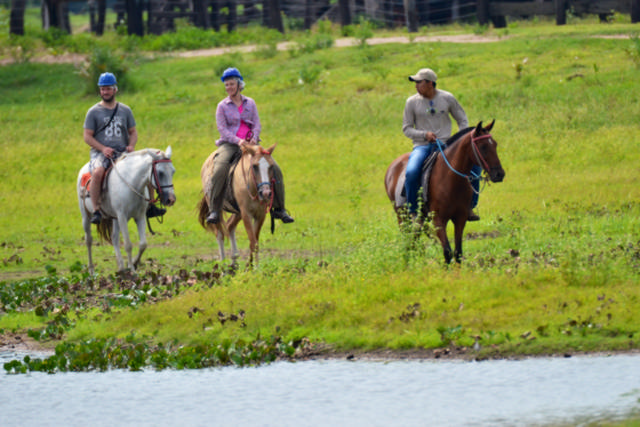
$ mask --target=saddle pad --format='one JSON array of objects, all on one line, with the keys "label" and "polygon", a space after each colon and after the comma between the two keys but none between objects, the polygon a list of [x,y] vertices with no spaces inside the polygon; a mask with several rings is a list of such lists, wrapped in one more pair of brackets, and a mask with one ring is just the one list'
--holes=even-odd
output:
[{"label": "saddle pad", "polygon": [[91,174],[90,172],[87,172],[83,174],[81,178],[81,186],[86,188],[88,190],[90,186]]}]

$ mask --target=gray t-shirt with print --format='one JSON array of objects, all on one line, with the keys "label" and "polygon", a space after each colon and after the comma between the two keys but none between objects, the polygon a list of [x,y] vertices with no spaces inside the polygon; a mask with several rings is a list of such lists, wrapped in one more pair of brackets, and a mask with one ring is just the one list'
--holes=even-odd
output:
[{"label": "gray t-shirt with print", "polygon": [[[127,105],[118,102],[118,109],[111,122],[108,126],[104,127],[109,121],[114,109],[109,109],[98,103],[88,110],[83,128],[93,130],[95,139],[104,145],[113,148],[116,152],[121,153],[125,151],[129,141],[129,129],[136,126],[132,111]],[[97,149],[91,148],[90,158],[94,159],[98,157],[100,153]]]}]

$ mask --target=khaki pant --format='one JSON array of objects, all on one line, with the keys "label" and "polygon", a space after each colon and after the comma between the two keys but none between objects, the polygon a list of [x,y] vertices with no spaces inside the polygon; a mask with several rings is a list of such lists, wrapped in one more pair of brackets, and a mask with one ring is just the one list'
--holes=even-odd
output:
[{"label": "khaki pant", "polygon": [[[241,148],[236,144],[222,143],[216,151],[214,158],[212,175],[211,180],[211,190],[209,194],[209,205],[210,213],[215,211],[220,214],[224,201],[224,194],[228,184],[228,177],[231,164],[235,157],[241,155]],[[274,165],[272,169],[275,182],[274,187],[274,191],[273,210],[284,210],[285,202],[285,192],[282,171],[274,160]]]}]

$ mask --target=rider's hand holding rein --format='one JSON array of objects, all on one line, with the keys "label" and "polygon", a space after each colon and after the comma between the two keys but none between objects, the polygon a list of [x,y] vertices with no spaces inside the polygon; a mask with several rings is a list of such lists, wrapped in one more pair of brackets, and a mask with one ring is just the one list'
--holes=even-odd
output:
[{"label": "rider's hand holding rein", "polygon": [[427,131],[425,134],[425,140],[431,142],[436,142],[437,138],[435,134],[436,133],[430,132],[432,131]]}]

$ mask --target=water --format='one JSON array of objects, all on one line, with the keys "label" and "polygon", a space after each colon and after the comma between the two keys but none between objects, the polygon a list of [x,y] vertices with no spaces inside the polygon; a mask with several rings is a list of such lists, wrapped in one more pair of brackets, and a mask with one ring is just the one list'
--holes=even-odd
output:
[{"label": "water", "polygon": [[[465,362],[461,361],[394,361],[390,362],[329,360],[291,363],[281,362],[255,368],[224,368],[182,371],[136,372],[117,370],[107,372],[11,375],[0,374],[0,426],[11,426],[326,426],[531,426],[567,424],[574,425],[601,420],[622,419],[640,411],[640,355],[617,355],[613,356],[529,359],[518,361]],[[0,354],[0,364],[17,355]]]}]

